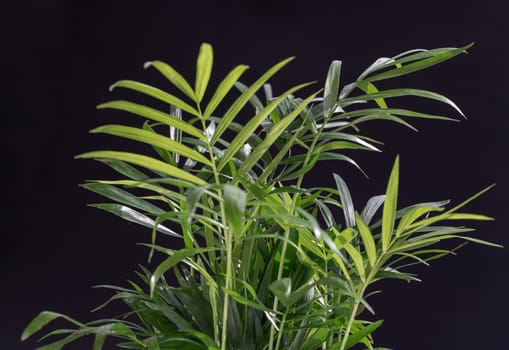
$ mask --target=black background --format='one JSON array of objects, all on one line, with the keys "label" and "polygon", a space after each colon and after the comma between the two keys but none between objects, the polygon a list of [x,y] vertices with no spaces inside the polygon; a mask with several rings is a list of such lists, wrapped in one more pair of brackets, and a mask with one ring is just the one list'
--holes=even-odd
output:
[{"label": "black background", "polygon": [[[317,80],[321,87],[331,59],[343,59],[342,83],[350,82],[378,57],[393,55],[409,49],[460,46],[476,41],[469,54],[384,86],[427,88],[446,95],[458,103],[469,119],[461,123],[426,121],[416,123],[419,134],[390,123],[375,123],[361,131],[385,142],[383,154],[353,154],[370,176],[369,181],[343,163],[320,167],[311,183],[333,185],[331,173],[336,171],[348,181],[358,207],[370,196],[382,192],[395,154],[401,154],[401,204],[450,198],[457,202],[496,181],[497,187],[468,207],[472,211],[497,217],[497,222],[475,224],[480,237],[508,245],[504,224],[508,209],[506,157],[508,130],[508,39],[507,8],[502,1],[409,1],[401,3],[354,1],[189,1],[45,1],[14,3],[2,10],[1,35],[2,105],[1,168],[0,343],[0,349],[33,349],[33,342],[18,343],[22,329],[41,309],[57,310],[84,321],[94,318],[88,311],[106,299],[110,292],[90,288],[97,284],[124,284],[140,263],[146,263],[146,251],[134,243],[149,240],[149,232],[84,205],[98,198],[76,186],[85,180],[111,174],[94,162],[73,160],[73,156],[84,151],[118,146],[118,142],[86,133],[90,128],[113,121],[113,113],[95,111],[95,104],[120,96],[118,92],[108,93],[107,86],[119,79],[136,79],[155,84],[165,84],[154,71],[144,71],[141,64],[154,58],[168,61],[192,82],[196,54],[202,41],[210,42],[215,48],[215,69],[211,80],[216,83],[234,64],[243,63],[252,66],[244,81],[249,82],[278,60],[294,55],[298,58],[271,81],[277,93],[299,82]],[[400,349],[505,349],[509,291],[507,250],[469,245],[456,255],[417,269],[424,282],[418,283],[389,282],[380,286],[385,292],[371,299],[379,317],[386,322],[375,334],[377,345]],[[451,108],[416,100],[411,106],[430,112],[456,114]],[[87,346],[70,345],[70,349],[91,348],[90,341]],[[123,309],[118,304],[112,313]]]}]

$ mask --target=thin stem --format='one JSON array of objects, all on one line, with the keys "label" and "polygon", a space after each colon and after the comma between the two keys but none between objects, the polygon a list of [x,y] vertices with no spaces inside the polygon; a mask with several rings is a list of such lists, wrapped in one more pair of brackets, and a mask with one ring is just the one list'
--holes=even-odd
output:
[{"label": "thin stem", "polygon": [[[284,266],[284,258],[286,254],[287,246],[287,242],[289,238],[289,234],[290,230],[286,229],[284,234],[284,238],[281,252],[280,257],[280,262],[278,267],[278,271],[277,280],[280,280],[282,277]],[[275,331],[275,327],[271,324],[269,339],[269,350],[273,350],[273,346]],[[278,300],[277,296],[275,296],[273,304],[272,310],[276,313],[278,306]],[[278,339],[282,332],[285,316],[282,320],[279,332]],[[276,349],[278,349],[278,344],[276,344]],[[286,312],[285,315],[286,317]]]},{"label": "thin stem", "polygon": [[280,343],[282,338],[284,325],[285,324],[288,312],[285,312],[282,318],[280,329],[278,333],[278,335],[276,343],[276,349],[279,349]]},{"label": "thin stem", "polygon": [[[225,283],[227,289],[232,289],[232,234],[228,228],[225,233],[226,237],[227,258],[226,275],[226,279]],[[227,334],[228,311],[229,305],[229,297],[227,293],[224,293],[223,310],[222,329],[221,346],[221,350],[226,350]],[[224,208],[221,209],[224,210]]]},{"label": "thin stem", "polygon": [[352,325],[355,320],[355,318],[360,302],[361,295],[358,296],[356,296],[352,310],[352,312],[349,319],[345,333],[342,339],[341,345],[339,350],[344,350],[351,330]]},{"label": "thin stem", "polygon": [[[284,266],[284,261],[288,244],[290,230],[286,229],[284,234],[284,238],[281,250],[280,259],[278,270],[277,280],[281,280]],[[310,146],[303,163],[303,168],[307,165],[310,160],[311,156],[318,141],[319,137],[324,129],[326,122],[324,122],[322,126],[314,138]],[[271,325],[269,340],[269,350],[273,350],[273,344],[275,329],[274,325]],[[293,215],[295,208],[296,203],[300,196],[300,193],[296,193],[294,196],[291,204],[290,215]],[[303,180],[304,174],[302,174],[297,180],[296,184],[296,188],[300,188]],[[275,296],[272,310],[275,312],[277,311],[278,303],[278,298]],[[278,344],[276,344],[276,350],[278,349]],[[282,327],[279,332],[282,333]]]},{"label": "thin stem", "polygon": [[[322,346],[323,350],[327,349],[331,342],[331,337],[329,336],[327,340],[325,340]],[[325,288],[324,297],[324,304],[327,305],[328,305],[328,298],[329,300],[328,290],[329,289]],[[325,276],[328,276],[328,260],[325,260],[324,265],[324,270]],[[330,334],[333,335],[333,333]]]},{"label": "thin stem", "polygon": [[[255,241],[255,239],[250,239],[248,251],[247,259],[241,258],[241,267],[240,269],[243,273],[242,279],[248,283],[252,282],[250,276],[245,270],[244,265],[249,269],[252,265],[252,259]],[[248,330],[247,323],[248,325],[248,312],[249,306],[244,304],[244,323],[243,327],[244,331],[243,334],[245,338]],[[248,220],[245,225],[241,236],[244,236],[250,226],[255,220]],[[252,217],[257,217],[260,207],[259,205],[256,205],[253,211]],[[247,242],[242,249],[246,249]],[[256,227],[253,232],[257,232]],[[246,294],[246,291],[244,287],[244,293]],[[243,296],[247,298],[247,294]]]},{"label": "thin stem", "polygon": [[[231,289],[232,279],[232,238],[227,225],[226,220],[224,204],[223,200],[219,200],[221,219],[222,224],[224,228],[224,237],[227,245],[226,250],[227,269],[226,274],[225,286],[227,289]],[[221,344],[221,350],[226,350],[227,336],[227,329],[229,300],[228,295],[224,292],[222,325]],[[207,143],[212,170],[215,182],[218,186],[220,183],[219,174],[217,169],[212,145],[210,144],[210,140],[207,140]],[[213,308],[214,334],[216,343],[219,343],[218,317],[216,308]],[[205,133],[207,128],[204,120],[202,118],[202,127]],[[218,195],[222,199],[222,195],[220,189],[217,189]]]},{"label": "thin stem", "polygon": [[[380,268],[384,263],[387,260],[386,253],[382,253],[377,259],[374,265],[371,269],[368,275],[364,284],[360,288],[359,292],[356,296],[353,307],[345,333],[342,339],[341,345],[339,350],[344,350],[354,321],[360,304],[360,300],[362,299],[367,288],[371,282],[378,272]],[[389,248],[394,243],[394,239],[389,245]]]}]

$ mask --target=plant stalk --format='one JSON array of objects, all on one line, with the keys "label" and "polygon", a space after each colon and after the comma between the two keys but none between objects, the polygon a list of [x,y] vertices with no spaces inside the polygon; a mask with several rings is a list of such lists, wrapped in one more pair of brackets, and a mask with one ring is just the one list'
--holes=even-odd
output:
[{"label": "plant stalk", "polygon": [[[286,229],[284,234],[284,238],[280,256],[277,280],[281,280],[284,266],[284,261],[288,244],[290,230]],[[303,163],[303,167],[307,166],[315,147],[320,135],[323,130],[326,123],[324,122],[322,127],[317,133],[315,138],[310,146]],[[269,350],[273,350],[273,344],[275,329],[274,325],[271,324],[270,334],[269,341]],[[292,201],[291,206],[290,214],[293,215],[295,208],[295,204],[301,194],[296,193]],[[297,180],[296,185],[296,189],[301,187],[304,175],[303,173]],[[278,298],[275,296],[272,310],[276,313],[278,305]],[[281,323],[280,333],[282,333],[283,326]],[[276,345],[276,350],[278,349],[279,341]]]},{"label": "plant stalk", "polygon": [[345,350],[345,348],[354,320],[355,322],[355,318],[360,302],[361,295],[355,298],[354,305],[353,304],[352,312],[349,319],[345,333],[342,339],[341,345],[339,349],[340,350]]},{"label": "plant stalk", "polygon": [[[231,289],[232,279],[232,267],[231,269],[232,261],[232,240],[231,233],[227,227],[224,204],[221,199],[219,202],[220,207],[221,219],[224,228],[224,236],[227,247],[226,258],[227,262],[226,271],[225,286],[227,289]],[[228,294],[224,293],[223,306],[222,328],[220,346],[221,344],[221,350],[226,350],[227,336],[227,329],[229,301]],[[215,183],[220,186],[220,180],[215,161],[213,150],[213,146],[211,145],[209,140],[207,140],[207,144],[211,162],[212,169],[214,176]],[[216,344],[219,342],[218,319],[217,310],[213,307],[214,331]],[[202,118],[202,127],[205,133],[207,128],[204,120]],[[218,188],[218,196],[222,198],[221,192]]]}]

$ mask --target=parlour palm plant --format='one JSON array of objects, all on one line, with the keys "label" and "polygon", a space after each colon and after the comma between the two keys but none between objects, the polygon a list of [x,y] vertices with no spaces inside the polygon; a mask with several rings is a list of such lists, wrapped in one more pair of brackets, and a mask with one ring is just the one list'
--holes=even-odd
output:
[{"label": "parlour palm plant", "polygon": [[[171,93],[137,81],[121,80],[112,85],[112,89],[127,89],[161,101],[165,107],[157,108],[126,100],[115,100],[101,104],[97,108],[119,110],[138,118],[135,125],[106,125],[95,128],[91,132],[111,135],[150,145],[146,153],[106,150],[81,154],[76,158],[95,159],[110,167],[115,175],[111,178],[86,182],[83,187],[104,197],[108,202],[91,205],[152,230],[152,241],[145,243],[150,261],[155,253],[159,260],[139,269],[136,280],[125,286],[105,286],[115,292],[109,301],[121,300],[129,307],[125,314],[115,318],[83,323],[56,312],[42,312],[25,329],[21,339],[26,339],[56,318],[64,318],[72,328],[52,330],[43,339],[50,342],[38,349],[58,349],[88,335],[94,350],[103,349],[107,336],[116,339],[118,349],[255,350],[375,349],[372,334],[383,322],[373,320],[369,296],[377,292],[372,286],[382,279],[418,280],[407,268],[415,264],[425,264],[452,252],[436,244],[449,239],[495,245],[469,235],[471,228],[453,225],[456,220],[492,220],[486,216],[462,212],[463,207],[488,189],[450,207],[448,201],[422,202],[398,208],[399,158],[395,159],[385,193],[371,197],[363,207],[355,208],[348,186],[339,174],[330,174],[333,186],[305,187],[305,178],[313,176],[313,169],[319,162],[336,162],[360,168],[350,155],[357,150],[378,151],[378,142],[359,133],[359,124],[375,120],[386,120],[413,128],[409,121],[416,118],[450,120],[454,118],[395,107],[393,97],[413,96],[445,103],[462,115],[458,107],[446,97],[430,91],[410,88],[378,90],[378,82],[419,71],[463,53],[468,47],[408,51],[390,58],[380,58],[359,75],[357,80],[340,88],[341,61],[333,61],[329,68],[324,87],[308,95],[299,96],[308,83],[294,86],[275,96],[267,81],[293,59],[286,59],[274,65],[249,86],[239,82],[248,66],[238,65],[214,88],[209,84],[213,63],[213,51],[211,45],[203,44],[198,55],[194,87],[171,66],[161,61],[146,62],[145,67],[157,70],[174,86]],[[173,243],[161,245],[160,235],[168,235]]]}]

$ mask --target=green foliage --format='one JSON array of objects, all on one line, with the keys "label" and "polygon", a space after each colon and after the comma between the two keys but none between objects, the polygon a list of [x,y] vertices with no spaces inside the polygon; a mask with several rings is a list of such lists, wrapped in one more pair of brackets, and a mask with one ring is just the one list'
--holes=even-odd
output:
[{"label": "green foliage", "polygon": [[[150,145],[153,151],[143,154],[108,150],[85,153],[76,157],[98,159],[117,173],[115,180],[94,180],[81,185],[111,201],[92,205],[152,229],[152,241],[145,246],[163,256],[162,261],[151,270],[143,268],[139,274],[140,284],[130,281],[130,288],[106,286],[115,292],[109,301],[122,300],[130,310],[116,319],[98,320],[84,324],[57,313],[43,312],[28,325],[22,336],[23,340],[31,336],[52,320],[63,317],[75,328],[50,331],[51,343],[38,349],[61,349],[64,345],[84,336],[93,336],[93,350],[102,350],[106,337],[118,339],[117,347],[126,349],[295,350],[374,348],[372,334],[383,322],[364,320],[365,311],[374,313],[367,300],[375,282],[388,278],[418,280],[406,267],[417,263],[426,264],[451,252],[434,246],[443,240],[458,239],[489,245],[493,244],[465,234],[471,228],[449,225],[456,220],[492,220],[488,217],[459,211],[487,189],[451,209],[446,209],[447,201],[419,203],[398,210],[399,157],[395,160],[385,194],[372,197],[361,211],[356,209],[347,185],[339,175],[333,174],[337,188],[303,186],[304,180],[319,162],[345,161],[359,168],[349,154],[353,150],[379,151],[370,138],[358,134],[359,124],[373,120],[388,120],[413,128],[407,119],[416,118],[451,120],[455,119],[389,106],[391,97],[416,96],[445,103],[462,113],[452,101],[434,92],[409,88],[382,90],[373,83],[424,69],[460,54],[469,47],[411,51],[389,58],[378,59],[353,82],[340,89],[341,61],[332,61],[323,89],[302,98],[293,95],[310,84],[298,85],[275,97],[267,81],[293,59],[287,59],[273,66],[249,87],[238,81],[248,66],[239,65],[225,77],[215,90],[209,85],[213,63],[212,46],[203,43],[197,61],[194,88],[171,65],[158,61],[149,62],[144,66],[155,68],[173,84],[182,98],[146,84],[124,80],[111,86],[133,90],[169,104],[164,110],[120,100],[103,103],[97,108],[121,110],[143,118],[137,126],[106,125],[91,130]],[[182,241],[183,249],[177,250],[155,244],[157,234],[165,234]],[[250,103],[254,108],[247,122],[243,123],[240,115]],[[223,100],[233,94],[234,86],[240,93],[229,106]],[[223,115],[215,114],[220,105],[226,111]],[[266,99],[258,97],[263,86]],[[170,275],[176,283],[167,283]]]}]

